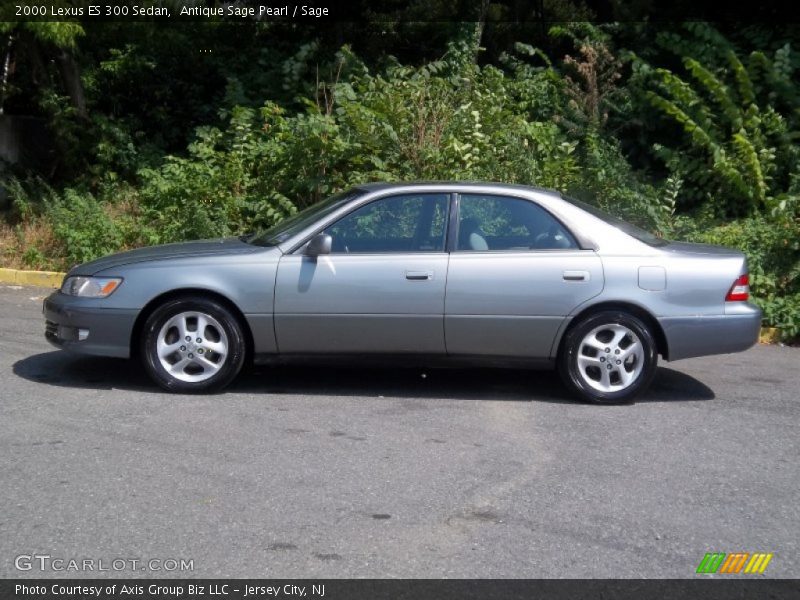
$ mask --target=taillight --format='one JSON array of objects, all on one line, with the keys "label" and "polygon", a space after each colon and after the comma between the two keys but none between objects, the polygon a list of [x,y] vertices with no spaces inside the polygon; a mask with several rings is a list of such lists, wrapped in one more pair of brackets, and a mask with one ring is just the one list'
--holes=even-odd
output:
[{"label": "taillight", "polygon": [[743,274],[735,280],[728,293],[724,301],[747,301],[749,298],[749,274]]}]

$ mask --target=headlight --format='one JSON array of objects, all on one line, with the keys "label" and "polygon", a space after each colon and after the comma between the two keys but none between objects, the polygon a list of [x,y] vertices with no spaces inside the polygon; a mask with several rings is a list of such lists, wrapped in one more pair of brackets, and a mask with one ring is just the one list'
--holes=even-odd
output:
[{"label": "headlight", "polygon": [[98,277],[72,276],[65,279],[60,290],[63,294],[82,297],[103,298],[108,296],[115,291],[122,281],[121,278]]}]

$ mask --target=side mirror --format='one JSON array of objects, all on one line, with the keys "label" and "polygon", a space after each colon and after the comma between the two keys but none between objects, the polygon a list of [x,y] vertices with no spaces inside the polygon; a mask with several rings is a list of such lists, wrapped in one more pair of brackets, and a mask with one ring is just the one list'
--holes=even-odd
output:
[{"label": "side mirror", "polygon": [[329,234],[321,233],[311,239],[307,245],[305,251],[305,256],[315,257],[322,255],[330,254],[332,247],[332,238]]}]

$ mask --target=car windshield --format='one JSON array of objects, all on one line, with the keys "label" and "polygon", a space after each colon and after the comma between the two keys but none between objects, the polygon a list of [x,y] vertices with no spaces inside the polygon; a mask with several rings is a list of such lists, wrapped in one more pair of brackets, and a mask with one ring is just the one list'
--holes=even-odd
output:
[{"label": "car windshield", "polygon": [[603,211],[594,206],[579,200],[561,195],[563,199],[620,230],[630,236],[644,243],[654,247],[667,245],[669,241],[663,238],[660,238],[648,231]]},{"label": "car windshield", "polygon": [[243,238],[247,243],[260,246],[275,246],[284,242],[316,221],[335,211],[340,207],[364,193],[360,190],[353,189],[337,194],[304,209],[267,229]]}]

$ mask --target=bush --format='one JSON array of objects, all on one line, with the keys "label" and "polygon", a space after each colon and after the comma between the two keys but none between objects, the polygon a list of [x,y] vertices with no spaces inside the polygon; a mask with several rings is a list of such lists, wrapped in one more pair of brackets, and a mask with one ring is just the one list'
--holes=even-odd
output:
[{"label": "bush", "polygon": [[[566,189],[577,179],[576,147],[552,121],[530,121],[515,100],[517,92],[508,77],[496,68],[464,65],[454,59],[415,69],[394,65],[381,77],[364,72],[348,81],[320,85],[320,97],[306,100],[306,110],[291,116],[272,102],[258,110],[238,106],[231,111],[226,128],[200,127],[186,158],[168,157],[160,168],[140,170],[142,180],[141,199],[145,218],[162,239],[170,241],[227,235],[269,226],[293,212],[343,188],[372,180],[458,179],[494,179]],[[342,60],[357,60],[344,51]]]},{"label": "bush", "polygon": [[46,215],[52,226],[55,237],[64,246],[66,259],[70,264],[81,263],[117,251],[122,246],[123,236],[118,226],[105,211],[103,205],[90,194],[67,188],[62,195],[46,203]]},{"label": "bush", "polygon": [[259,119],[253,109],[240,107],[233,110],[227,131],[206,127],[197,130],[197,139],[189,146],[189,158],[168,157],[159,169],[142,169],[141,203],[144,217],[162,242],[225,236],[272,225],[295,211],[295,205],[269,187],[273,180],[274,163],[282,154],[280,135],[268,135],[261,129],[269,129],[269,106],[263,110],[264,118]]},{"label": "bush", "polygon": [[675,207],[675,193],[671,188],[676,182],[669,180],[659,189],[645,182],[633,171],[623,155],[618,145],[612,140],[607,139],[595,132],[586,134],[580,149],[581,176],[579,182],[570,190],[576,197],[647,229],[662,233],[670,228],[670,223]]},{"label": "bush", "polygon": [[0,245],[4,267],[53,270],[65,270],[72,266],[113,252],[157,242],[154,232],[143,223],[135,190],[119,184],[103,189],[99,198],[84,190],[69,188],[58,192],[36,177],[25,180],[12,179],[8,184],[14,211],[9,215],[14,223],[0,226]]},{"label": "bush", "polygon": [[[576,146],[554,121],[530,119],[531,77],[520,83],[493,67],[478,67],[454,50],[447,59],[415,69],[394,64],[382,75],[372,75],[362,68],[347,82],[320,83],[318,97],[305,100],[306,109],[292,116],[272,102],[258,110],[238,106],[231,111],[225,129],[200,127],[186,158],[168,157],[159,169],[142,169],[141,201],[146,219],[162,238],[169,241],[234,234],[270,225],[299,209],[345,188],[372,180],[483,179],[533,184],[567,191],[580,178],[575,153]],[[344,49],[340,60],[358,61]]]}]

